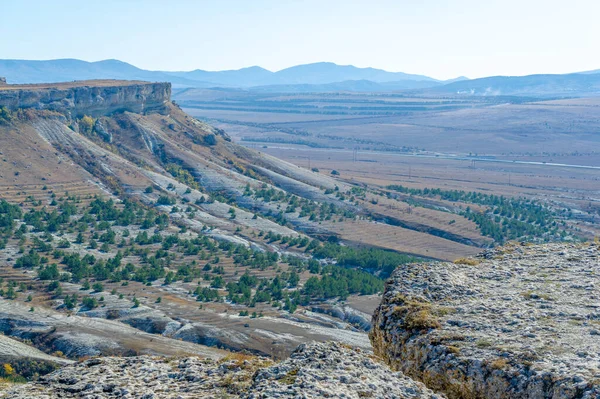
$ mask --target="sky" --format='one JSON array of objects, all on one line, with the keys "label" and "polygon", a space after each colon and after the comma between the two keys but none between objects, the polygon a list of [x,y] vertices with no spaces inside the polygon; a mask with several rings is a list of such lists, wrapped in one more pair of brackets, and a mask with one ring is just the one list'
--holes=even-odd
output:
[{"label": "sky", "polygon": [[441,79],[465,76],[472,78],[497,75],[524,75],[536,73],[563,73],[600,69],[600,53],[598,49],[600,0],[261,0],[101,0],[94,1],[48,0],[0,0],[0,59],[45,59],[74,58],[90,61],[118,59],[144,69],[178,71],[235,69],[257,65],[273,71],[300,64],[325,61],[346,65],[381,68],[389,71],[421,74]]}]

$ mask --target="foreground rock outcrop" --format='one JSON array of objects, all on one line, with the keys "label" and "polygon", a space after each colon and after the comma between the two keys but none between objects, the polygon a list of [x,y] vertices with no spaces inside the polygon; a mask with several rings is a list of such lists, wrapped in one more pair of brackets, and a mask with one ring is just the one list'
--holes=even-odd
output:
[{"label": "foreground rock outcrop", "polygon": [[335,343],[300,345],[289,359],[277,364],[263,358],[248,358],[239,355],[220,361],[195,358],[170,359],[144,356],[129,358],[98,358],[85,361],[74,366],[68,366],[44,377],[38,382],[20,386],[1,394],[0,398],[22,399],[79,398],[143,398],[147,399],[172,398],[386,398],[406,399],[423,398],[440,399],[444,398],[398,372],[394,373],[363,352]]},{"label": "foreground rock outcrop", "polygon": [[600,294],[597,287],[600,282],[600,251],[597,244],[570,245],[565,243],[534,246],[515,244],[484,253],[475,259],[466,259],[453,263],[435,263],[400,266],[388,282],[382,302],[373,317],[373,327],[370,336],[375,352],[394,368],[453,398],[600,398]]}]

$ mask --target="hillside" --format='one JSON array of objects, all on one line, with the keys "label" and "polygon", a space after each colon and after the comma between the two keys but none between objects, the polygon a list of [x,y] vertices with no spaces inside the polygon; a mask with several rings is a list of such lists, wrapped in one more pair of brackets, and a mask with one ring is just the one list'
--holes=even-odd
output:
[{"label": "hillside", "polygon": [[18,359],[32,359],[63,365],[71,364],[74,362],[67,359],[57,357],[49,355],[19,341],[0,335],[0,358],[5,363],[11,363]]},{"label": "hillside", "polygon": [[100,80],[54,84],[3,86],[0,90],[0,221],[0,273],[0,312],[4,321],[0,328],[5,335],[29,342],[46,353],[60,352],[71,359],[106,354],[192,354],[215,358],[224,356],[220,349],[250,352],[282,358],[303,342],[336,340],[368,350],[369,319],[386,277],[396,265],[417,260],[416,255],[450,260],[477,252],[491,241],[464,228],[472,223],[463,217],[453,224],[430,218],[437,227],[431,230],[418,222],[398,223],[393,211],[379,205],[390,195],[344,181],[329,173],[301,168],[268,155],[234,144],[226,133],[188,116],[170,101],[170,84]]},{"label": "hillside", "polygon": [[[4,210],[17,218],[4,227],[0,255],[3,278],[5,319],[11,321],[4,329],[5,334],[36,339],[44,350],[60,350],[75,357],[100,353],[139,351],[131,337],[134,328],[190,342],[277,355],[286,353],[305,340],[337,337],[367,347],[366,334],[345,321],[344,309],[339,317],[313,314],[310,296],[304,298],[307,313],[283,318],[300,305],[300,297],[289,298],[295,286],[328,271],[317,263],[308,271],[306,249],[311,241],[302,231],[313,231],[317,236],[334,234],[295,213],[295,223],[286,221],[280,210],[283,201],[296,201],[298,205],[321,211],[314,199],[327,201],[321,217],[342,217],[353,205],[332,195],[336,184],[348,191],[347,185],[232,144],[224,133],[190,118],[169,102],[170,85],[103,82],[83,82],[78,84],[7,87],[0,91],[0,104],[4,105],[1,130],[3,167],[0,177]],[[114,320],[118,324],[129,324],[111,335],[109,323],[104,328],[61,316],[64,311],[73,309],[67,301],[82,294],[75,306],[81,316]],[[31,251],[38,250],[54,270],[48,278],[39,279],[40,271],[38,260],[22,269],[19,263]],[[93,259],[89,269],[76,271],[69,257],[73,253]],[[363,271],[347,277],[372,280],[375,285],[365,293],[374,294],[381,282]],[[27,307],[7,306],[14,299],[47,309],[27,313]],[[114,216],[98,216],[98,206],[113,215],[136,211],[119,223]],[[149,345],[151,351],[166,353],[159,338]],[[273,285],[254,301],[259,283]],[[101,302],[98,310],[81,304],[87,298]],[[10,231],[22,225],[26,235],[15,238]],[[369,316],[348,310],[358,324]],[[50,227],[53,213],[62,215],[58,226]],[[193,345],[176,349],[190,353],[202,351]],[[245,272],[249,278],[245,286],[236,282]],[[165,258],[160,248],[171,248],[173,255]],[[20,324],[40,326],[35,334]],[[294,196],[276,187],[276,183],[298,194]],[[108,261],[120,263],[117,268],[105,269]],[[103,286],[97,289],[84,288],[89,282]],[[264,201],[267,192],[279,200]],[[75,231],[71,219],[82,220]],[[31,219],[32,212],[41,216],[37,223]],[[61,295],[47,286],[60,286]],[[231,302],[222,303],[229,291]],[[349,328],[340,336],[338,328]],[[315,325],[307,331],[304,323]],[[342,295],[358,293],[355,289]]]},{"label": "hillside", "polygon": [[372,319],[373,325],[370,335],[374,353],[335,342],[302,344],[282,361],[243,354],[229,354],[223,357],[209,359],[187,355],[169,356],[98,357],[66,365],[34,382],[0,388],[0,398],[117,398],[121,397],[165,399],[170,398],[344,398],[415,399],[419,398],[452,399],[494,398],[529,399],[590,399],[598,397],[598,365],[597,296],[592,288],[597,282],[596,269],[599,265],[600,249],[597,242],[582,244],[551,244],[537,245],[513,243],[454,263],[432,262],[399,266],[388,281],[382,300]]},{"label": "hillside", "polygon": [[556,75],[546,74],[522,76],[498,76],[455,82],[423,91],[419,94],[437,95],[446,94],[469,96],[512,96],[535,97],[575,97],[596,96],[600,94],[600,74],[592,72],[588,73]]},{"label": "hillside", "polygon": [[91,356],[198,356],[218,360],[232,350],[283,359],[302,343],[334,341],[370,352],[369,321],[388,277],[397,266],[432,259],[452,260],[477,253],[485,248],[508,239],[552,240],[573,239],[572,230],[561,214],[536,201],[457,191],[412,190],[400,185],[362,184],[333,171],[303,168],[233,142],[226,132],[189,116],[170,100],[171,86],[167,83],[108,81],[79,82],[1,87],[0,92],[0,227],[0,332],[49,355],[77,360]]},{"label": "hillside", "polygon": [[[353,232],[343,228],[345,223],[377,226],[369,222],[368,216],[377,213],[363,191],[330,175],[300,168],[267,155],[233,144],[225,133],[191,118],[169,102],[169,88],[162,84],[113,86],[102,89],[93,82],[89,85],[83,81],[75,88],[56,91],[45,86],[39,86],[35,96],[30,96],[31,87],[0,90],[0,104],[16,111],[14,92],[19,92],[28,114],[22,118],[15,117],[5,128],[8,134],[5,157],[14,158],[12,164],[21,171],[18,177],[10,167],[3,176],[6,186],[26,184],[51,186],[51,176],[42,177],[46,172],[34,167],[40,158],[18,150],[32,146],[20,140],[36,141],[35,135],[41,136],[42,141],[60,149],[67,156],[74,157],[78,175],[92,173],[99,188],[102,184],[148,204],[157,199],[160,192],[145,193],[147,186],[153,185],[167,193],[181,197],[216,219],[220,229],[234,231],[237,227],[254,228],[279,234],[294,234],[294,229],[322,237],[333,235],[342,239]],[[438,240],[438,246],[445,249],[451,259],[477,251],[459,244],[463,239]],[[322,217],[310,218],[313,206],[304,201],[319,201],[331,204]],[[203,194],[224,197],[209,204],[193,204]],[[93,117],[93,126],[80,127],[84,114]],[[297,205],[294,212],[279,212],[290,205],[290,200]],[[261,239],[249,237],[244,233],[246,242],[252,241],[261,248]],[[278,216],[286,218],[277,223],[262,216]],[[231,220],[227,203],[236,211],[237,217]],[[415,235],[398,226],[388,225],[391,229]],[[52,93],[52,102],[44,102],[45,93]],[[330,224],[335,213],[341,224]],[[101,157],[102,164],[91,160]],[[45,164],[54,160],[43,157]],[[417,249],[414,254],[427,255]],[[247,211],[258,212],[257,218]],[[398,249],[392,244],[388,249]]]}]

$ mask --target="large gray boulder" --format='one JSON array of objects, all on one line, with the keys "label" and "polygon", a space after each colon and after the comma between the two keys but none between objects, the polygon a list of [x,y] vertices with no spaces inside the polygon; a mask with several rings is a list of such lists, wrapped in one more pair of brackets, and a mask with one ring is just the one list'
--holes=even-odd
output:
[{"label": "large gray boulder", "polygon": [[547,399],[600,398],[600,295],[597,288],[600,283],[600,252],[597,244],[562,244],[528,245],[514,244],[486,252],[475,259],[464,259],[454,263],[435,263],[407,265],[398,268],[387,283],[382,302],[373,317],[373,326],[370,335],[375,354],[381,356],[391,367],[425,383],[429,388],[446,393],[449,398]]}]

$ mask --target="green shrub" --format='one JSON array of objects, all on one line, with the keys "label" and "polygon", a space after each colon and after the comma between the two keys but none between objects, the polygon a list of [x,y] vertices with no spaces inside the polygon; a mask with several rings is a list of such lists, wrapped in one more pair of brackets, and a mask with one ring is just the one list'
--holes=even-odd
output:
[{"label": "green shrub", "polygon": [[217,144],[217,140],[215,135],[211,133],[212,134],[205,135],[203,139],[206,144],[210,146],[213,146]]},{"label": "green shrub", "polygon": [[95,298],[91,297],[84,297],[82,301],[82,305],[90,310],[95,308],[98,306],[98,302]]}]

